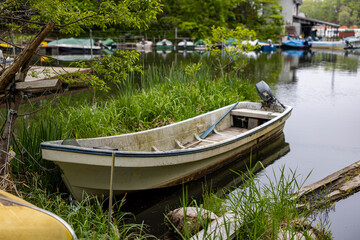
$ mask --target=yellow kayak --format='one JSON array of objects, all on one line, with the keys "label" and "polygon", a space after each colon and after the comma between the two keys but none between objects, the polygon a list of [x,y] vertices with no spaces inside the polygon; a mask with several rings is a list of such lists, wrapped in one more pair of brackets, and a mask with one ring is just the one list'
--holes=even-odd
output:
[{"label": "yellow kayak", "polygon": [[60,217],[50,212],[35,206],[22,199],[1,190],[0,191],[0,239],[17,240],[25,239],[30,240],[34,239],[38,240],[47,239],[71,239],[76,240],[77,238],[75,233],[71,227]]}]

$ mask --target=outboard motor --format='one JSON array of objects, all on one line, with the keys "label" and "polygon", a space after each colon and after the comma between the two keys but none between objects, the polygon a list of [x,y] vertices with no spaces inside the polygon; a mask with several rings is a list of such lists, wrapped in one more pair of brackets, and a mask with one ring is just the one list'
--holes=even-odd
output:
[{"label": "outboard motor", "polygon": [[279,102],[277,98],[274,96],[273,95],[270,88],[267,84],[267,83],[263,81],[256,83],[256,88],[259,95],[264,102],[263,101],[263,106],[264,106],[268,107],[276,102],[277,101],[285,110],[285,106]]}]

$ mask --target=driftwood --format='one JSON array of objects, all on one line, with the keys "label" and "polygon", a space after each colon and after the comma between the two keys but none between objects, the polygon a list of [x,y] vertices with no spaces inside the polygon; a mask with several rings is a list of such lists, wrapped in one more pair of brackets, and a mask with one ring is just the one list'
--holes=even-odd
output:
[{"label": "driftwood", "polygon": [[[351,195],[360,190],[360,160],[326,177],[319,181],[309,185],[303,188],[296,192],[296,197],[300,197],[300,199],[309,202],[308,207],[327,205],[328,203],[337,201],[347,197]],[[301,208],[305,205],[300,205]]]}]

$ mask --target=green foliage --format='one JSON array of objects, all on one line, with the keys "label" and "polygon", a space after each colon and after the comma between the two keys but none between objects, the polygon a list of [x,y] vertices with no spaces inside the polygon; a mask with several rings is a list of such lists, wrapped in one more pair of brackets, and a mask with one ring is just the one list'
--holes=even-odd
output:
[{"label": "green foliage", "polygon": [[251,1],[247,0],[237,0],[233,11],[236,18],[232,26],[242,24],[256,32],[259,39],[264,41],[268,39],[272,39],[276,41],[282,32],[284,23],[283,18],[280,14],[281,7],[278,0],[255,0]]},{"label": "green foliage", "polygon": [[[316,239],[332,239],[332,233],[328,229],[328,224],[324,224],[319,218],[320,223],[317,222],[311,214],[315,213],[314,209],[305,209],[297,207],[301,204],[306,204],[293,194],[301,188],[306,179],[300,184],[297,179],[299,177],[295,172],[290,170],[290,175],[285,175],[285,167],[281,167],[279,173],[273,172],[273,176],[267,176],[268,183],[260,182],[256,177],[255,172],[257,168],[263,169],[264,168],[259,161],[254,167],[245,169],[246,171],[237,173],[242,180],[241,186],[234,186],[235,189],[228,189],[222,193],[228,192],[228,194],[218,195],[206,190],[203,195],[203,203],[199,204],[195,199],[190,201],[186,189],[183,192],[183,196],[181,202],[182,207],[194,206],[197,209],[198,221],[202,229],[207,229],[209,224],[206,218],[203,220],[201,216],[205,209],[214,213],[222,220],[224,218],[224,223],[218,225],[223,226],[223,234],[230,236],[230,226],[232,225],[236,234],[235,239],[277,239],[281,236],[285,239],[296,239],[302,236],[306,239],[314,239],[310,237],[316,235]],[[195,224],[189,220],[185,220],[183,230],[178,232],[181,239],[189,239],[194,228]],[[211,231],[204,231],[204,239],[214,239]],[[234,217],[233,219],[220,217],[227,213],[231,213]]]},{"label": "green foliage", "polygon": [[147,28],[149,23],[156,20],[156,16],[161,10],[161,5],[158,1],[152,0],[140,0],[126,1],[128,0],[116,1],[111,0],[99,1],[94,0],[76,1],[48,0],[31,0],[31,6],[38,14],[33,15],[31,20],[37,22],[53,22],[59,26],[61,33],[76,35],[80,34],[84,29],[85,26],[91,28],[96,27],[105,30],[110,26],[119,25],[124,25],[139,28]]},{"label": "green foliage", "polygon": [[93,71],[91,75],[78,73],[72,78],[62,79],[71,84],[75,82],[85,82],[92,87],[99,90],[108,91],[110,87],[109,88],[109,84],[119,83],[127,79],[130,73],[142,73],[141,66],[137,65],[138,60],[141,53],[135,50],[132,51],[128,50],[119,50],[114,51],[113,55],[105,55],[100,58],[96,58],[92,61],[90,63],[86,62],[80,62],[73,64],[79,67],[90,67]]},{"label": "green foliage", "polygon": [[[246,173],[238,173],[243,179],[241,188],[237,189],[230,194],[228,200],[229,208],[242,223],[237,232],[237,239],[277,239],[280,235],[290,239],[299,236],[299,231],[306,237],[310,237],[310,230],[315,230],[310,226],[313,221],[310,214],[314,209],[307,210],[301,209],[297,207],[300,202],[299,198],[294,196],[294,192],[300,189],[307,178],[300,184],[297,180],[298,176],[294,170],[289,175],[285,175],[285,167],[281,167],[279,173],[273,172],[272,176],[266,176],[268,183],[260,182],[253,173],[252,169],[248,169]],[[331,233],[327,232],[325,225],[322,229],[316,230],[316,234],[321,233],[320,239],[331,239]]]},{"label": "green foliage", "polygon": [[304,0],[301,10],[305,13],[307,17],[326,21],[336,23],[350,27],[354,25],[360,25],[360,5],[358,0]]},{"label": "green foliage", "polygon": [[46,191],[36,188],[30,193],[24,195],[25,199],[30,202],[39,207],[49,211],[59,216],[70,224],[79,239],[112,239],[116,240],[137,239],[151,239],[156,238],[147,234],[146,233],[146,227],[142,224],[135,224],[130,221],[134,221],[133,216],[129,213],[121,212],[121,208],[124,202],[122,200],[114,205],[114,211],[115,213],[111,222],[109,223],[108,217],[109,213],[108,210],[104,210],[104,203],[99,201],[97,198],[85,195],[84,200],[77,202],[72,202],[65,198],[64,194],[54,193],[47,193]]},{"label": "green foliage", "polygon": [[208,37],[211,33],[213,26],[218,27],[222,27],[235,29],[238,26],[244,26],[255,31],[260,38],[264,40],[271,39],[277,40],[282,31],[283,19],[280,13],[280,9],[279,0],[226,0],[206,0],[195,1],[187,0],[164,0],[164,12],[158,15],[158,23],[152,25],[151,29],[154,31],[161,29],[172,31],[176,28],[178,29],[178,35],[185,36],[190,36],[199,39]]},{"label": "green foliage", "polygon": [[[251,51],[256,50],[259,46],[252,46],[249,41],[250,40],[256,38],[256,33],[252,30],[247,29],[247,27],[239,26],[232,30],[227,29],[223,27],[212,27],[212,33],[211,38],[206,40],[208,47],[213,58],[213,65],[215,69],[220,70],[222,77],[225,77],[225,71],[227,67],[228,73],[233,72],[230,70],[235,70],[235,74],[242,71],[243,67],[246,65],[247,61],[246,59],[242,57],[242,54]],[[224,45],[226,44],[227,46],[223,48],[218,48],[218,44]]]},{"label": "green foliage", "polygon": [[106,136],[123,133],[138,131],[161,126],[177,121],[183,120],[220,107],[242,100],[252,100],[256,99],[256,92],[253,86],[248,82],[229,75],[227,78],[213,79],[210,70],[202,66],[192,78],[188,78],[184,70],[179,70],[171,69],[167,76],[162,70],[151,68],[147,70],[147,74],[143,76],[143,84],[151,86],[151,88],[146,90],[131,90],[122,94],[117,98],[105,103],[97,103],[96,105],[86,104],[79,106],[64,109],[57,117],[63,121],[64,132],[66,137],[74,137],[76,138]]}]

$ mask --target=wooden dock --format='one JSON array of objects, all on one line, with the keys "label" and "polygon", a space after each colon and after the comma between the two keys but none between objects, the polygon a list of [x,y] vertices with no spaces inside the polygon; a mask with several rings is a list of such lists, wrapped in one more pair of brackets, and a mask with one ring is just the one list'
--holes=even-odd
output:
[{"label": "wooden dock", "polygon": [[[91,74],[93,69],[87,68],[61,67],[53,67],[33,66],[29,71],[24,81],[15,81],[15,89],[18,90],[30,93],[28,97],[31,101],[33,101],[50,98],[54,97],[54,93],[64,95],[91,90],[85,83],[78,83],[69,85],[62,80],[64,78],[72,77],[74,73],[80,72],[86,74],[86,73]],[[4,96],[5,96],[5,92],[0,93],[0,103]],[[4,104],[1,104],[0,107],[4,107]],[[9,90],[10,86],[6,89]],[[61,79],[59,77],[61,75]],[[66,88],[66,92],[64,91]]]}]

